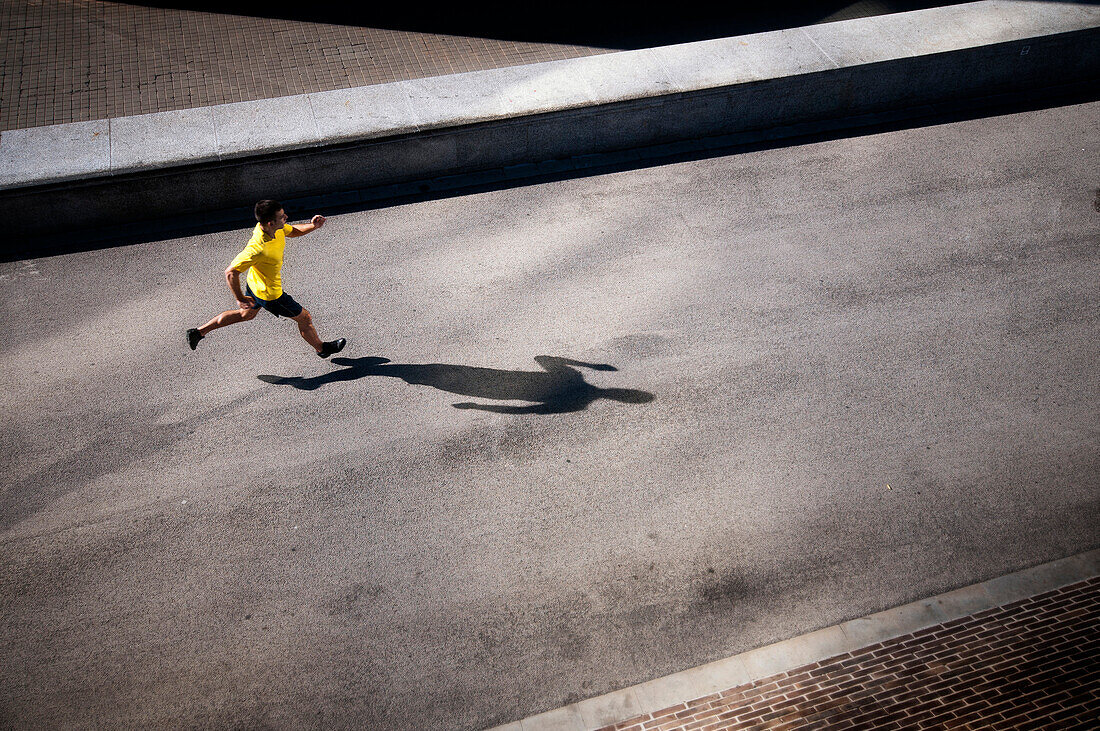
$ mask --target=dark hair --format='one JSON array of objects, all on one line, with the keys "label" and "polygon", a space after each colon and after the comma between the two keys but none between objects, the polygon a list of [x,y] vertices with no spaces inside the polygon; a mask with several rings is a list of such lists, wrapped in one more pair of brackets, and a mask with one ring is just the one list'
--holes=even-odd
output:
[{"label": "dark hair", "polygon": [[278,212],[283,209],[283,205],[279,202],[274,200],[261,200],[255,204],[254,213],[256,220],[261,223],[267,223],[274,220]]}]

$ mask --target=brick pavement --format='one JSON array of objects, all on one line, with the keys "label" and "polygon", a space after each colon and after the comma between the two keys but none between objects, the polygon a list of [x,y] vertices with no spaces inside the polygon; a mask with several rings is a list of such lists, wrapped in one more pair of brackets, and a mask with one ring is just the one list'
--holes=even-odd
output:
[{"label": "brick pavement", "polygon": [[274,0],[263,3],[238,0],[176,4],[215,11],[167,7],[86,0],[0,0],[0,131],[254,100],[600,54],[625,48],[664,45],[945,4],[910,0],[812,3],[783,2],[754,10],[694,12],[687,8],[672,17],[634,8],[628,15],[600,16],[588,7],[581,12],[560,8],[529,21],[517,15],[458,7],[420,12],[389,10],[372,4],[364,10],[324,3],[316,8]]},{"label": "brick pavement", "polygon": [[152,7],[85,0],[62,2],[27,0],[0,0],[0,130],[109,118],[345,88],[604,53],[615,49],[482,38]]},{"label": "brick pavement", "polygon": [[605,727],[603,731],[654,731],[734,729],[830,729],[1055,729],[1096,728],[1100,712],[1100,576],[1013,603],[991,609],[747,684]]}]

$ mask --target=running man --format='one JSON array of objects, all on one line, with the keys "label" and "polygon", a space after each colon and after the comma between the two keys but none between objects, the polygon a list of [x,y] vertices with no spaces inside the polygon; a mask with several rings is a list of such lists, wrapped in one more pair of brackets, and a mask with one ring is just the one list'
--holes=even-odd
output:
[{"label": "running man", "polygon": [[[278,317],[286,317],[296,322],[302,336],[322,359],[339,352],[347,345],[344,337],[323,343],[315,330],[310,314],[288,294],[283,292],[280,275],[286,238],[297,238],[324,226],[325,216],[315,215],[308,224],[289,225],[281,203],[271,200],[262,200],[255,205],[254,212],[258,223],[247,246],[233,261],[225,272],[227,283],[238,304],[238,309],[223,312],[202,326],[187,330],[187,340],[191,349],[195,351],[200,340],[212,330],[241,322],[252,320],[262,307]],[[239,276],[244,271],[248,272],[244,291],[242,291]]]}]

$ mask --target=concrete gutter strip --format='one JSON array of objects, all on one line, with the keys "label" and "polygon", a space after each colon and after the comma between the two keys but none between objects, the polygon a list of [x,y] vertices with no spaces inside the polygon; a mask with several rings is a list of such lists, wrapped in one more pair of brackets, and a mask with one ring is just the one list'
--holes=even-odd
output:
[{"label": "concrete gutter strip", "polygon": [[[692,139],[931,104],[941,101],[1100,78],[1100,7],[1061,3],[992,0],[694,43],[325,92],[0,133],[0,215],[39,222],[38,234],[55,227],[107,225],[163,215],[241,206],[260,197],[291,198],[360,189]],[[86,209],[82,218],[49,216],[58,204]]]},{"label": "concrete gutter strip", "polygon": [[601,696],[497,727],[494,731],[588,731],[663,709],[889,640],[1073,584],[1100,575],[1100,553],[1099,549],[1056,561],[834,626]]}]

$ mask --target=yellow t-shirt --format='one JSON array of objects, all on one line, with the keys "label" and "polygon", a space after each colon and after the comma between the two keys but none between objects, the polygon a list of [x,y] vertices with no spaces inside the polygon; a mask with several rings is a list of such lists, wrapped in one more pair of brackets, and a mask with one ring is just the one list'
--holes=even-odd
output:
[{"label": "yellow t-shirt", "polygon": [[276,232],[274,237],[269,237],[258,223],[246,248],[240,252],[230,265],[232,269],[241,272],[248,270],[247,283],[252,293],[259,298],[270,301],[278,299],[283,294],[280,275],[285,245],[285,236],[294,229],[289,223]]}]

